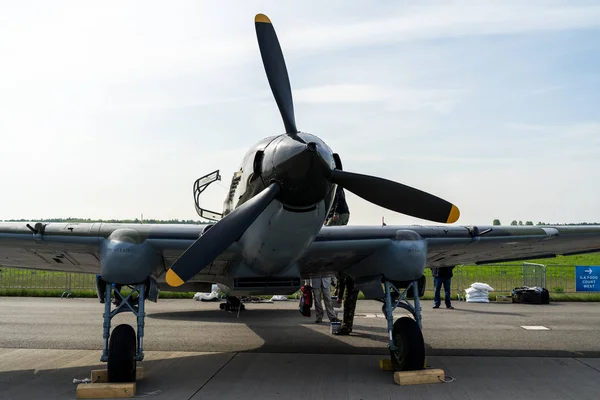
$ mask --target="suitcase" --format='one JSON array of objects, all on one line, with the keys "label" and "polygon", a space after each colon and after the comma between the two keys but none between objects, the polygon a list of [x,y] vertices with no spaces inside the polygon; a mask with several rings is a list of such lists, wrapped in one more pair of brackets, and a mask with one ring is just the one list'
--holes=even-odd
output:
[{"label": "suitcase", "polygon": [[549,293],[547,289],[543,288],[518,287],[512,290],[513,303],[536,304],[549,304]]},{"label": "suitcase", "polygon": [[525,304],[542,304],[542,294],[540,291],[534,290],[526,290],[521,293],[521,302]]}]

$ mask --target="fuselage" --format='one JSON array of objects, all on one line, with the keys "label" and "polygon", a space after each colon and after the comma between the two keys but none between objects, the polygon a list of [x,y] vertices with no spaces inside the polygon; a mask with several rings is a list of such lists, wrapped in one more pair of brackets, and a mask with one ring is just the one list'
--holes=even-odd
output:
[{"label": "fuselage", "polygon": [[265,138],[252,147],[246,154],[239,169],[234,173],[229,192],[224,202],[223,216],[226,215],[249,200],[267,187],[274,181],[279,183],[281,190],[276,199],[269,205],[246,231],[238,241],[242,248],[243,267],[258,276],[274,276],[286,272],[304,252],[316,236],[323,225],[332,204],[336,188],[328,178],[328,173],[337,166],[332,151],[324,142],[314,135],[302,133],[292,136],[285,134]]}]

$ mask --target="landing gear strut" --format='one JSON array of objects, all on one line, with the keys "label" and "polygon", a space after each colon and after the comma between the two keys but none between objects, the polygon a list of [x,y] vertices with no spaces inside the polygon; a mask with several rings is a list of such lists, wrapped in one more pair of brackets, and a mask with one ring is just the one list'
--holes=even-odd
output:
[{"label": "landing gear strut", "polygon": [[[423,336],[421,331],[422,327],[422,321],[419,294],[419,281],[414,281],[408,284],[405,290],[402,292],[396,288],[392,282],[384,280],[385,291],[384,304],[382,308],[387,320],[388,331],[389,335],[389,343],[388,347],[390,352],[392,364],[395,371],[421,370],[425,368],[425,349]],[[397,307],[401,307],[411,313],[415,319],[408,317],[402,317],[393,322],[393,312]],[[414,308],[409,302],[407,298],[407,293],[412,287],[414,295]],[[394,298],[392,301],[392,292],[394,292]]]},{"label": "landing gear strut", "polygon": [[[136,363],[144,359],[143,346],[145,311],[145,299],[156,302],[158,298],[158,284],[152,277],[143,282],[135,285],[125,285],[132,290],[125,297],[121,290],[121,285],[106,282],[98,275],[96,279],[96,285],[99,301],[105,305],[103,329],[104,346],[101,361],[107,363],[108,382],[136,382]],[[119,313],[131,311],[137,318],[137,333],[131,325],[121,324],[115,327],[111,334],[110,327],[112,318]],[[115,308],[111,309],[114,303]]]},{"label": "landing gear strut", "polygon": [[245,310],[245,306],[238,297],[232,296],[227,296],[226,299],[226,303],[221,303],[220,305],[220,309],[222,310],[234,312],[243,311]]}]

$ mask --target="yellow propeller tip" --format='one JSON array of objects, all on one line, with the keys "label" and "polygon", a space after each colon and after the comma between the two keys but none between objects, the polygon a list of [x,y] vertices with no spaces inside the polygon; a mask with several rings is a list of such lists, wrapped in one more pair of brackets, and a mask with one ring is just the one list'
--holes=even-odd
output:
[{"label": "yellow propeller tip", "polygon": [[452,205],[447,221],[447,223],[452,223],[456,222],[459,218],[460,216],[460,212],[458,208],[454,205]]},{"label": "yellow propeller tip", "polygon": [[263,14],[257,14],[255,17],[255,22],[258,23],[258,22],[263,23],[271,23],[270,19],[267,16]]},{"label": "yellow propeller tip", "polygon": [[181,286],[184,282],[172,269],[169,269],[166,274],[166,281],[170,286],[175,287]]}]

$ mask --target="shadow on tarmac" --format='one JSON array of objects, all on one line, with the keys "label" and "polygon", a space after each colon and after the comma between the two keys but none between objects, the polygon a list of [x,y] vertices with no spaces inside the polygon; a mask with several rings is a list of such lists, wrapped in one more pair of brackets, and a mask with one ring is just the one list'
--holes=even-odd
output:
[{"label": "shadow on tarmac", "polygon": [[[250,304],[238,317],[236,312],[227,312],[219,309],[192,311],[149,313],[146,318],[193,321],[236,323],[244,324],[264,341],[262,346],[251,349],[240,349],[241,352],[254,353],[285,353],[387,355],[387,331],[385,319],[381,318],[381,326],[361,326],[359,318],[355,319],[353,333],[349,336],[337,336],[329,334],[329,327],[327,321],[320,325],[314,324],[314,312],[310,318],[300,316],[297,310],[265,309],[252,309]],[[437,349],[427,343],[427,335],[425,335],[426,356],[459,356],[554,357],[600,358],[600,350],[579,352],[547,349],[539,350],[534,349],[526,350],[519,348],[498,350],[486,348],[480,349],[475,348]],[[457,309],[451,312],[478,313],[524,317],[521,313]],[[353,339],[364,339],[374,342],[368,346],[352,343]]]},{"label": "shadow on tarmac", "polygon": [[[388,354],[386,346],[358,346],[345,342],[343,337],[331,335],[329,331],[329,325],[326,320],[321,324],[314,324],[314,311],[311,317],[302,317],[297,310],[265,309],[253,309],[247,306],[246,310],[240,312],[239,319],[236,312],[228,312],[220,310],[206,310],[156,313],[148,314],[147,318],[174,320],[233,323],[239,323],[245,325],[264,341],[262,346],[251,349],[239,349],[244,352],[255,353],[284,353],[327,354]],[[383,327],[380,336],[385,341],[385,331]]]}]

